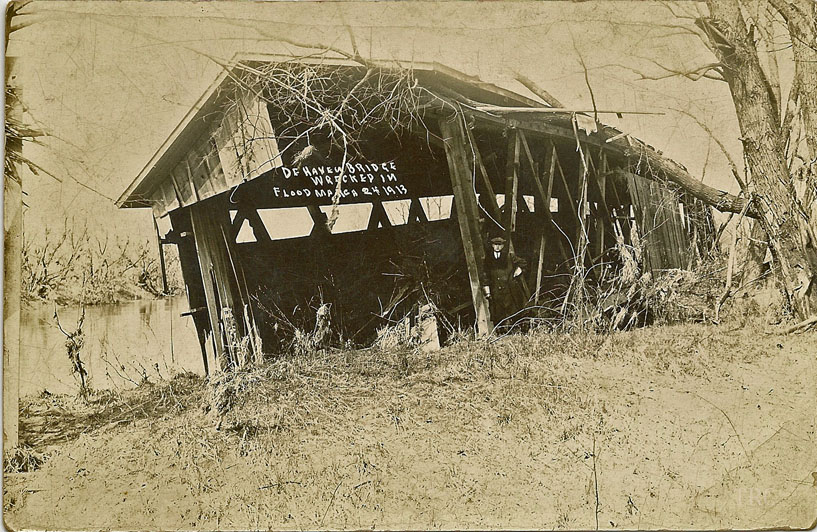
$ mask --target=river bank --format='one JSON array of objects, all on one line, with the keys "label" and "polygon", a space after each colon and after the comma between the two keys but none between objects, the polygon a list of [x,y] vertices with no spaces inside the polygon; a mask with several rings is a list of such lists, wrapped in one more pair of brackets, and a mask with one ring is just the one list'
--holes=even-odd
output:
[{"label": "river bank", "polygon": [[679,325],[648,328],[606,336],[535,333],[507,337],[493,343],[460,342],[432,355],[371,350],[322,352],[300,358],[286,357],[238,376],[232,383],[232,409],[223,416],[207,410],[208,390],[202,378],[188,373],[127,391],[98,393],[88,405],[70,396],[47,395],[29,398],[23,407],[21,437],[47,458],[37,471],[6,475],[5,521],[12,528],[106,529],[527,528],[773,528],[812,526],[817,515],[817,334],[763,334],[758,326]]}]

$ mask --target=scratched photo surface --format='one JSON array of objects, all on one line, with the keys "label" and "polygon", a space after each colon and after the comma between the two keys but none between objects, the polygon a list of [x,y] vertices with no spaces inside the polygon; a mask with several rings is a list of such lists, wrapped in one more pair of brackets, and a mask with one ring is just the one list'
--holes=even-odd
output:
[{"label": "scratched photo surface", "polygon": [[6,27],[6,140],[4,189],[3,520],[9,530],[420,529],[809,529],[817,519],[817,88],[817,4],[809,0],[726,0],[715,2],[67,2],[36,0],[9,4]]}]

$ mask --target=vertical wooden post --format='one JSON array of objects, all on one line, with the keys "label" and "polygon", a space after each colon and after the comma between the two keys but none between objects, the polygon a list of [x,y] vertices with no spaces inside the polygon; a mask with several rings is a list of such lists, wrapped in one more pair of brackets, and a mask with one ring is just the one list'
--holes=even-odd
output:
[{"label": "vertical wooden post", "polygon": [[534,297],[534,303],[538,305],[540,294],[543,275],[544,258],[545,246],[545,235],[543,230],[540,240],[540,243],[538,253],[538,259],[537,272],[536,285]]},{"label": "vertical wooden post", "polygon": [[[556,165],[558,161],[555,145],[549,140],[546,145],[545,156],[546,184],[542,184],[542,179],[539,174],[524,131],[520,129],[518,135],[531,169],[535,196],[539,200],[538,216],[541,222],[540,228],[540,240],[534,302],[538,303],[543,274],[545,239],[545,228],[551,224],[557,225],[550,211],[550,201],[552,196]],[[565,248],[560,235],[556,242],[565,258],[570,258]],[[563,174],[562,178],[565,183],[567,195],[570,193]]]},{"label": "vertical wooden post", "polygon": [[513,246],[512,237],[515,230],[517,209],[518,178],[520,162],[520,136],[517,129],[509,129],[508,150],[508,155],[506,165],[505,198],[505,203],[504,207],[505,211],[504,222],[509,251],[513,251]]},{"label": "vertical wooden post", "polygon": [[478,207],[465,148],[465,131],[460,117],[456,115],[448,119],[444,118],[440,119],[440,130],[445,143],[445,148],[455,200],[458,224],[460,229],[464,252],[467,264],[472,294],[472,299],[476,314],[476,329],[478,335],[490,334],[492,327],[488,302],[482,291],[482,287],[487,285],[487,278],[484,273],[485,261],[485,249],[478,223]]},{"label": "vertical wooden post", "polygon": [[167,294],[169,290],[168,289],[167,276],[164,252],[164,244],[162,240],[162,236],[160,235],[157,221],[154,214],[152,218],[156,237],[157,249],[159,256],[161,276],[162,276],[162,284],[163,294]]},{"label": "vertical wooden post", "polygon": [[[600,195],[600,210],[604,210],[608,219],[610,218],[608,208],[606,202],[606,175],[607,167],[606,154],[602,149],[601,156],[600,168],[595,168],[596,181]],[[603,220],[599,220],[597,225],[599,229],[597,242],[598,246],[596,256],[602,256],[605,250],[605,240],[606,226]]]},{"label": "vertical wooden post", "polygon": [[[176,244],[181,269],[188,303],[189,315],[193,321],[201,350],[204,370],[206,375],[210,374],[209,360],[215,360],[214,355],[208,341],[208,335],[211,336],[209,316],[207,312],[207,303],[192,230],[192,222],[190,216],[189,209],[177,209],[169,214],[172,227],[172,243]],[[210,353],[208,357],[208,348]]]},{"label": "vertical wooden post", "polygon": [[559,211],[554,219],[554,223],[559,227],[558,232],[570,243],[570,252],[566,254],[566,259],[571,262],[575,257],[577,250],[575,246],[575,242],[571,240],[573,227],[578,223],[577,204],[574,200],[571,187],[567,180],[559,159],[557,150],[554,147],[553,153],[555,162],[555,167],[559,174],[561,181],[562,189],[556,192],[556,196],[559,202]]},{"label": "vertical wooden post", "polygon": [[[543,208],[542,217],[548,225],[555,224],[550,209],[550,201],[552,197],[556,160],[557,158],[555,145],[549,140],[546,146],[546,156],[545,163],[547,181],[543,195]],[[541,285],[543,274],[545,243],[545,232],[543,224],[541,233],[535,297],[535,303],[538,304],[541,289]],[[564,256],[567,256],[564,246],[559,235],[557,242]],[[537,178],[537,184],[542,185]]]},{"label": "vertical wooden post", "polygon": [[[13,164],[9,169],[9,173],[4,175],[4,202],[3,207],[4,229],[4,267],[3,310],[3,450],[7,451],[18,444],[19,424],[19,378],[21,285],[23,220],[22,213],[22,182],[19,164]],[[7,57],[6,77],[10,90],[6,91],[7,99],[6,104],[7,120],[19,119],[22,111],[14,73],[15,58]],[[22,154],[22,140],[6,137],[6,161],[10,153]]]}]

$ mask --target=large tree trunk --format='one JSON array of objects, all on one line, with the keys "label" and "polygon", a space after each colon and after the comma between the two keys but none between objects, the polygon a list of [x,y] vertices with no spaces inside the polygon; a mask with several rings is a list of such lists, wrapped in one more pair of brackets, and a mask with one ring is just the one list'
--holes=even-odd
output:
[{"label": "large tree trunk", "polygon": [[752,178],[751,186],[757,194],[756,206],[760,221],[769,238],[770,249],[777,264],[783,289],[795,314],[802,319],[812,312],[814,295],[811,285],[814,280],[814,272],[806,250],[809,243],[803,239],[810,231],[808,215],[799,208],[793,181],[786,163],[785,150],[786,139],[782,132],[777,103],[767,79],[762,70],[752,34],[748,30],[737,0],[708,0],[710,17],[702,23],[723,67],[723,74],[730,88],[740,127],[744,150]]}]

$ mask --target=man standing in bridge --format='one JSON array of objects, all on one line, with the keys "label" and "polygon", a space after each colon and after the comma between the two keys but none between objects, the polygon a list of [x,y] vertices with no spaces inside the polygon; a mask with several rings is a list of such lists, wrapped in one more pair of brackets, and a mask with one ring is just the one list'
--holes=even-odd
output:
[{"label": "man standing in bridge", "polygon": [[524,290],[521,284],[522,268],[526,262],[507,249],[505,237],[496,237],[490,240],[491,247],[486,258],[486,267],[489,285],[483,287],[483,291],[490,304],[491,318],[496,325],[504,319],[518,312],[523,306],[525,302]]}]

